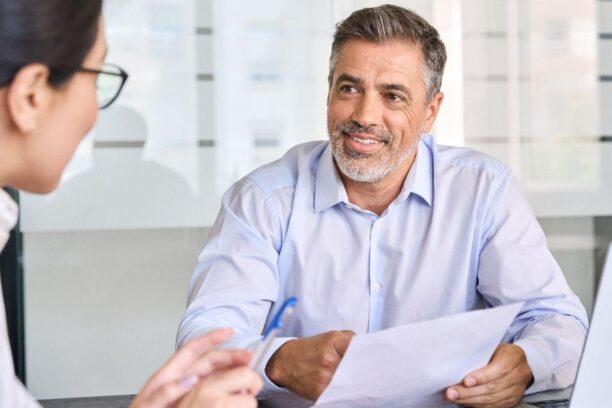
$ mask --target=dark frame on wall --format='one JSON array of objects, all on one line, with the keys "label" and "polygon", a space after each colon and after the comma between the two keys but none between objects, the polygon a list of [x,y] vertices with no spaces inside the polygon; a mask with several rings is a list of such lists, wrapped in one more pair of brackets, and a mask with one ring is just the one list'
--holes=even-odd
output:
[{"label": "dark frame on wall", "polygon": [[[25,384],[25,341],[24,318],[24,290],[22,252],[22,238],[18,225],[13,230],[5,248],[0,254],[0,271],[8,332],[16,374],[21,381]],[[15,191],[7,190],[10,196],[17,202],[19,202],[19,194]]]}]

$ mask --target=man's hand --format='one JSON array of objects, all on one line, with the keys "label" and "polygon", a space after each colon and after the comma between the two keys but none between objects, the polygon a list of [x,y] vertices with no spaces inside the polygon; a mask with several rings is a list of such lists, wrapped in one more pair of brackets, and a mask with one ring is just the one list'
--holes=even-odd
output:
[{"label": "man's hand", "polygon": [[483,408],[508,408],[513,407],[519,403],[523,396],[525,391],[532,379],[532,372],[527,362],[524,351],[518,346],[510,344],[501,344],[496,350],[489,364],[485,367],[468,374],[462,383],[448,388],[445,393],[445,397],[448,401],[470,407]]},{"label": "man's hand", "polygon": [[302,397],[313,401],[317,400],[330,382],[336,369],[342,358],[354,334],[352,331],[333,331],[307,338],[289,341],[279,348],[270,359],[266,367],[266,374],[275,384],[288,389]]}]

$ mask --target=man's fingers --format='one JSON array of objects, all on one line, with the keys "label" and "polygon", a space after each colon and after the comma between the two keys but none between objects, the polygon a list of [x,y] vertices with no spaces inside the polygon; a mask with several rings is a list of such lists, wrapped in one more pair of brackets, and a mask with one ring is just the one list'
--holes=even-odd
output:
[{"label": "man's fingers", "polygon": [[220,393],[234,393],[241,392],[245,390],[252,395],[257,395],[263,386],[263,382],[259,376],[252,370],[246,367],[241,367],[228,370],[214,374],[202,381],[200,387],[208,387],[213,388]]},{"label": "man's fingers", "polygon": [[351,340],[355,334],[352,330],[342,330],[336,334],[333,338],[333,346],[336,351],[340,356],[344,356],[345,353],[349,345]]},{"label": "man's fingers", "polygon": [[214,350],[207,353],[201,357],[189,367],[186,373],[187,375],[194,374],[203,377],[217,370],[232,368],[248,364],[252,357],[252,352],[245,350]]},{"label": "man's fingers", "polygon": [[473,387],[484,384],[503,378],[507,373],[500,364],[494,363],[496,362],[492,362],[485,367],[475,371],[467,375],[463,381],[463,385],[467,387]]},{"label": "man's fingers", "polygon": [[513,406],[511,402],[508,406],[507,400],[516,404],[522,397],[526,383],[525,376],[521,364],[526,365],[522,351],[514,345],[502,344],[497,349],[488,365],[467,375],[462,383],[448,388],[445,392],[445,398],[452,402],[473,407]]},{"label": "man's fingers", "polygon": [[463,406],[476,407],[496,407],[494,408],[512,407],[516,406],[521,399],[515,395],[515,390],[511,388],[495,394],[484,395],[453,401],[455,403]]},{"label": "man's fingers", "polygon": [[448,388],[446,392],[446,397],[450,400],[459,402],[470,398],[482,396],[487,395],[495,394],[505,389],[504,384],[498,381],[488,383],[473,387],[466,387],[462,385],[458,385]]},{"label": "man's fingers", "polygon": [[472,387],[497,380],[509,374],[513,368],[513,361],[509,360],[505,354],[496,352],[493,356],[490,363],[486,366],[472,372],[466,376],[462,384],[467,387]]}]

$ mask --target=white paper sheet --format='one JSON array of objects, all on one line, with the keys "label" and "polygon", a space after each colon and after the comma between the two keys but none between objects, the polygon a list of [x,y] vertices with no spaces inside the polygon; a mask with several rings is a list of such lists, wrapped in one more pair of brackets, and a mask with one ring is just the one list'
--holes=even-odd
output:
[{"label": "white paper sheet", "polygon": [[522,303],[512,305],[464,313],[398,327],[370,334],[354,337],[330,384],[318,400],[316,406],[328,408],[352,407],[417,407],[422,408],[452,406],[443,400],[442,393],[447,387],[461,382],[466,374],[487,364],[500,341],[521,308]]}]

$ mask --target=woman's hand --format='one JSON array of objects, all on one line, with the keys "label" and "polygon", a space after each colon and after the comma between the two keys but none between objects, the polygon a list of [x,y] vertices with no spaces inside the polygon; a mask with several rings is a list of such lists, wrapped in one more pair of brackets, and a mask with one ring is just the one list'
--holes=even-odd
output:
[{"label": "woman's hand", "polygon": [[[242,350],[213,350],[216,346],[228,340],[234,332],[230,329],[220,329],[187,343],[172,357],[168,360],[164,366],[151,377],[130,405],[131,408],[162,408],[175,407],[182,397],[189,396],[180,402],[180,407],[189,407],[188,401],[192,401],[202,407],[213,406],[204,404],[204,400],[218,403],[230,397],[231,392],[240,389],[248,390],[248,394],[236,396],[243,400],[250,399],[255,402],[254,397],[261,387],[261,381],[254,372],[244,367],[249,361],[252,353]],[[213,405],[221,407],[226,405]],[[233,400],[229,403],[234,404]]]},{"label": "woman's hand", "polygon": [[263,383],[260,377],[252,370],[246,367],[241,367],[213,373],[202,381],[178,403],[177,408],[190,408],[194,407],[211,408],[257,408],[257,403],[256,396],[262,387]]}]

